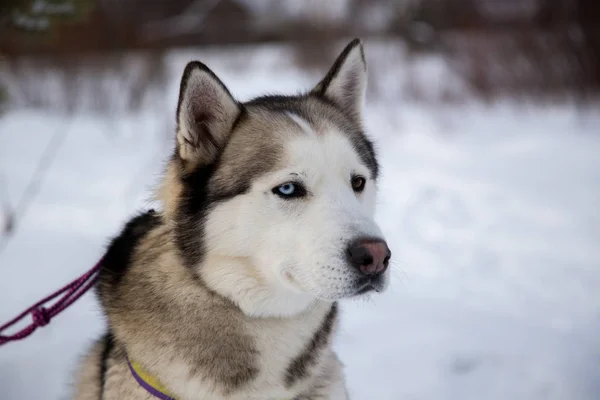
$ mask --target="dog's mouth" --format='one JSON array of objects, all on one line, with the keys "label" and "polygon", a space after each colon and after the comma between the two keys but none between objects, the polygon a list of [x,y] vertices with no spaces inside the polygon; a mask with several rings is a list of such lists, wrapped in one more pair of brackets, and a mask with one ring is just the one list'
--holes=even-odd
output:
[{"label": "dog's mouth", "polygon": [[374,277],[363,278],[358,281],[355,286],[355,291],[352,297],[360,296],[367,293],[374,291],[379,292],[383,291],[384,287],[384,279],[382,275]]}]

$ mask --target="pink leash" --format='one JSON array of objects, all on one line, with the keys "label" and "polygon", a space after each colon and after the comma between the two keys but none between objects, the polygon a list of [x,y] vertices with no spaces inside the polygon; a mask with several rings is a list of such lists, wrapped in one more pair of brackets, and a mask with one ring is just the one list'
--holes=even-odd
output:
[{"label": "pink leash", "polygon": [[[33,305],[12,320],[8,322],[0,327],[0,345],[13,341],[17,341],[26,338],[38,328],[46,325],[57,315],[68,307],[91,288],[95,283],[97,279],[97,275],[102,263],[102,258],[93,268],[77,279]],[[14,325],[30,313],[32,316],[33,322],[21,330],[11,335],[5,336],[2,332]],[[42,305],[65,293],[64,295],[51,306],[47,308]]]}]

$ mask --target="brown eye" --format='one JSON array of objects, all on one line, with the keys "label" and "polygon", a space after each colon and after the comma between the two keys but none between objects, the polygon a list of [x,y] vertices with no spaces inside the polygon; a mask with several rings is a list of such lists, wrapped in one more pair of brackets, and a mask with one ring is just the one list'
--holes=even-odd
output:
[{"label": "brown eye", "polygon": [[364,177],[360,176],[353,176],[351,180],[351,184],[354,191],[358,193],[362,192],[364,189],[366,184],[366,180]]}]

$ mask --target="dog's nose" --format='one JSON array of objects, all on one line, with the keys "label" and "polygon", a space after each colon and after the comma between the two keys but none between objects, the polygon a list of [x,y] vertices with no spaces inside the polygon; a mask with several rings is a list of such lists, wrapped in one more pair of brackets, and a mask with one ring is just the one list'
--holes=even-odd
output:
[{"label": "dog's nose", "polygon": [[356,241],[349,246],[348,251],[352,264],[365,275],[375,275],[382,274],[387,269],[391,256],[391,252],[384,240],[378,239],[373,239],[369,238]]}]

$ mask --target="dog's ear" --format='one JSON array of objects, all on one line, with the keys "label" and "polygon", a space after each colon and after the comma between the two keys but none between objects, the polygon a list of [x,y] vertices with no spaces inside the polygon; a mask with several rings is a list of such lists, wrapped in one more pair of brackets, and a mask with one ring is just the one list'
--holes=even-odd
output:
[{"label": "dog's ear", "polygon": [[364,102],[367,82],[367,68],[363,48],[361,41],[357,38],[350,42],[338,57],[325,77],[312,91],[312,93],[326,98],[333,102],[347,112],[356,117],[360,118]]},{"label": "dog's ear", "polygon": [[210,69],[200,62],[192,60],[185,68],[181,82],[177,112],[177,153],[184,162],[184,166],[188,169],[210,164],[216,160],[224,145],[240,112],[241,108],[225,86]]}]

